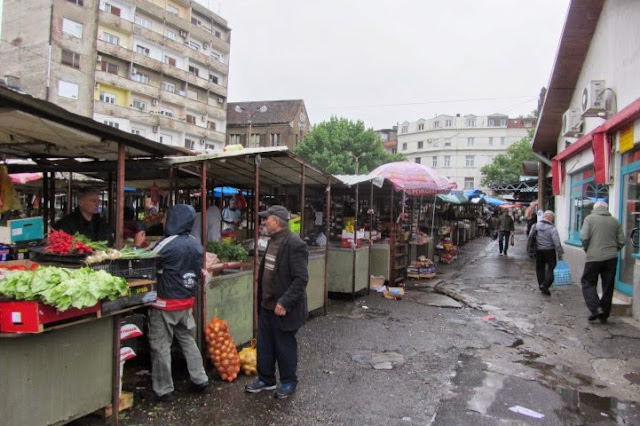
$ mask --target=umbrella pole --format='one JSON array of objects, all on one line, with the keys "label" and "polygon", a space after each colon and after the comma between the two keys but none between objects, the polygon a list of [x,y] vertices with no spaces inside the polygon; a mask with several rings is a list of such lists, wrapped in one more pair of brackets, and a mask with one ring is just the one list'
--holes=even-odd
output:
[{"label": "umbrella pole", "polygon": [[436,196],[435,194],[434,196],[432,212],[431,234],[431,239],[434,249],[434,257],[435,255],[435,247],[436,245],[434,237],[434,232],[435,216]]}]

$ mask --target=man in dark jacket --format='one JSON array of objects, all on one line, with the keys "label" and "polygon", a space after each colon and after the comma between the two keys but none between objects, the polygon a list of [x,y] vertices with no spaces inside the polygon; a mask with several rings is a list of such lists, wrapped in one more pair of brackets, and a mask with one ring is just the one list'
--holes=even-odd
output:
[{"label": "man in dark jacket", "polygon": [[507,209],[504,209],[498,220],[498,229],[499,233],[498,237],[499,243],[499,248],[500,254],[504,254],[506,256],[508,251],[511,233],[515,230],[513,218],[509,214]]},{"label": "man in dark jacket", "polygon": [[54,224],[53,228],[57,230],[62,230],[68,234],[73,235],[77,232],[85,236],[93,241],[105,241],[110,239],[110,231],[108,225],[98,212],[100,204],[99,190],[89,188],[81,191],[78,195],[78,207],[72,212],[62,218]]},{"label": "man in dark jacket", "polygon": [[[620,222],[609,213],[607,202],[599,201],[594,204],[594,209],[585,219],[579,235],[587,256],[581,281],[583,296],[587,307],[591,313],[588,320],[593,321],[598,319],[605,324],[610,314],[612,303],[618,259],[618,252],[625,245],[625,236]],[[598,275],[601,279],[602,291],[602,298],[598,298],[597,289]]]},{"label": "man in dark jacket", "polygon": [[173,400],[173,392],[174,388],[171,370],[171,347],[174,335],[179,342],[186,360],[190,378],[195,390],[201,392],[205,391],[208,385],[208,378],[203,366],[203,361],[193,335],[196,326],[193,314],[193,308],[197,286],[201,280],[204,255],[203,247],[194,237],[189,234],[196,215],[195,210],[189,205],[182,204],[171,207],[168,211],[165,229],[165,237],[157,243],[153,250],[157,252],[157,299],[149,310],[149,341],[151,349],[152,367],[152,387],[159,400],[164,402]]},{"label": "man in dark jacket", "polygon": [[532,227],[528,238],[533,238],[535,232],[536,244],[536,275],[540,291],[545,295],[551,294],[549,289],[553,283],[554,279],[553,272],[557,263],[557,258],[562,259],[564,252],[557,230],[554,224],[555,215],[553,211],[548,210],[543,213],[543,219]]},{"label": "man in dark jacket", "polygon": [[276,389],[275,365],[277,361],[280,377],[280,385],[275,394],[275,398],[286,398],[295,392],[298,383],[297,374],[298,353],[296,337],[297,330],[306,322],[307,308],[306,287],[309,279],[307,266],[308,256],[306,244],[288,229],[289,213],[286,207],[275,205],[260,213],[270,238],[265,255],[261,261],[258,280],[259,314],[257,357],[258,379],[244,388],[250,393]]}]

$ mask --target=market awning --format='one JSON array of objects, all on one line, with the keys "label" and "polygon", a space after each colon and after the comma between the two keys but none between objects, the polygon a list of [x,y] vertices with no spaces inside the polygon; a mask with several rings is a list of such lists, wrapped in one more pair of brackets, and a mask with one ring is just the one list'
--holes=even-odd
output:
[{"label": "market awning", "polygon": [[349,187],[361,183],[370,182],[378,187],[382,187],[384,182],[384,178],[372,176],[367,174],[368,175],[345,175],[339,174],[341,175],[332,175],[336,178]]},{"label": "market awning", "polygon": [[494,206],[500,206],[506,204],[507,204],[507,202],[499,199],[487,196],[484,197],[484,198],[487,203]]},{"label": "market awning", "polygon": [[463,194],[459,192],[453,192],[449,194],[439,194],[436,196],[444,202],[454,204],[465,204],[469,202],[469,199]]}]

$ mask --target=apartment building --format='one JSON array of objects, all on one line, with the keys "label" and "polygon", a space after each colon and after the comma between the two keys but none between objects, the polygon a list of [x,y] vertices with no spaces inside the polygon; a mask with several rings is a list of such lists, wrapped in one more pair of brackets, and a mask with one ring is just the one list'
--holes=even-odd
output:
[{"label": "apartment building", "polygon": [[73,112],[168,145],[184,147],[197,151],[220,148],[225,145],[227,84],[229,70],[230,30],[225,20],[198,2],[189,0],[4,0],[3,12],[0,74],[19,76],[22,88],[30,95],[50,101]]},{"label": "apartment building", "polygon": [[272,101],[258,101],[229,103],[227,112],[228,116],[228,127],[227,132],[228,144],[233,145],[237,144],[247,147],[260,147],[287,146],[291,151],[304,139],[311,129],[310,121],[303,100],[276,100]]},{"label": "apartment building", "polygon": [[438,115],[431,119],[421,119],[414,122],[405,121],[399,125],[397,152],[403,154],[409,160],[432,167],[457,183],[459,189],[485,188],[481,186],[481,168],[486,165],[492,163],[495,156],[504,153],[509,146],[527,136],[529,130],[536,126],[536,118],[510,118],[506,115],[498,114],[483,116],[456,114],[458,115]]},{"label": "apartment building", "polygon": [[376,134],[380,137],[383,147],[384,151],[388,153],[393,154],[397,153],[397,126],[394,126],[390,129],[384,129],[376,130]]}]

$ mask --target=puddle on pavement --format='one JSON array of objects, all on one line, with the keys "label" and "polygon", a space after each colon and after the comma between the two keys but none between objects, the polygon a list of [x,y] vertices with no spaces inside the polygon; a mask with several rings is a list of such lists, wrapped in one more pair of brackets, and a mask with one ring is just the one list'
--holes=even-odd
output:
[{"label": "puddle on pavement", "polygon": [[613,397],[602,397],[591,393],[581,392],[568,388],[559,387],[555,389],[561,396],[565,407],[571,411],[578,414],[588,424],[593,424],[601,422],[606,419],[609,419],[616,424],[637,424],[636,422],[640,416],[638,412],[636,403],[625,401],[620,401]]}]

